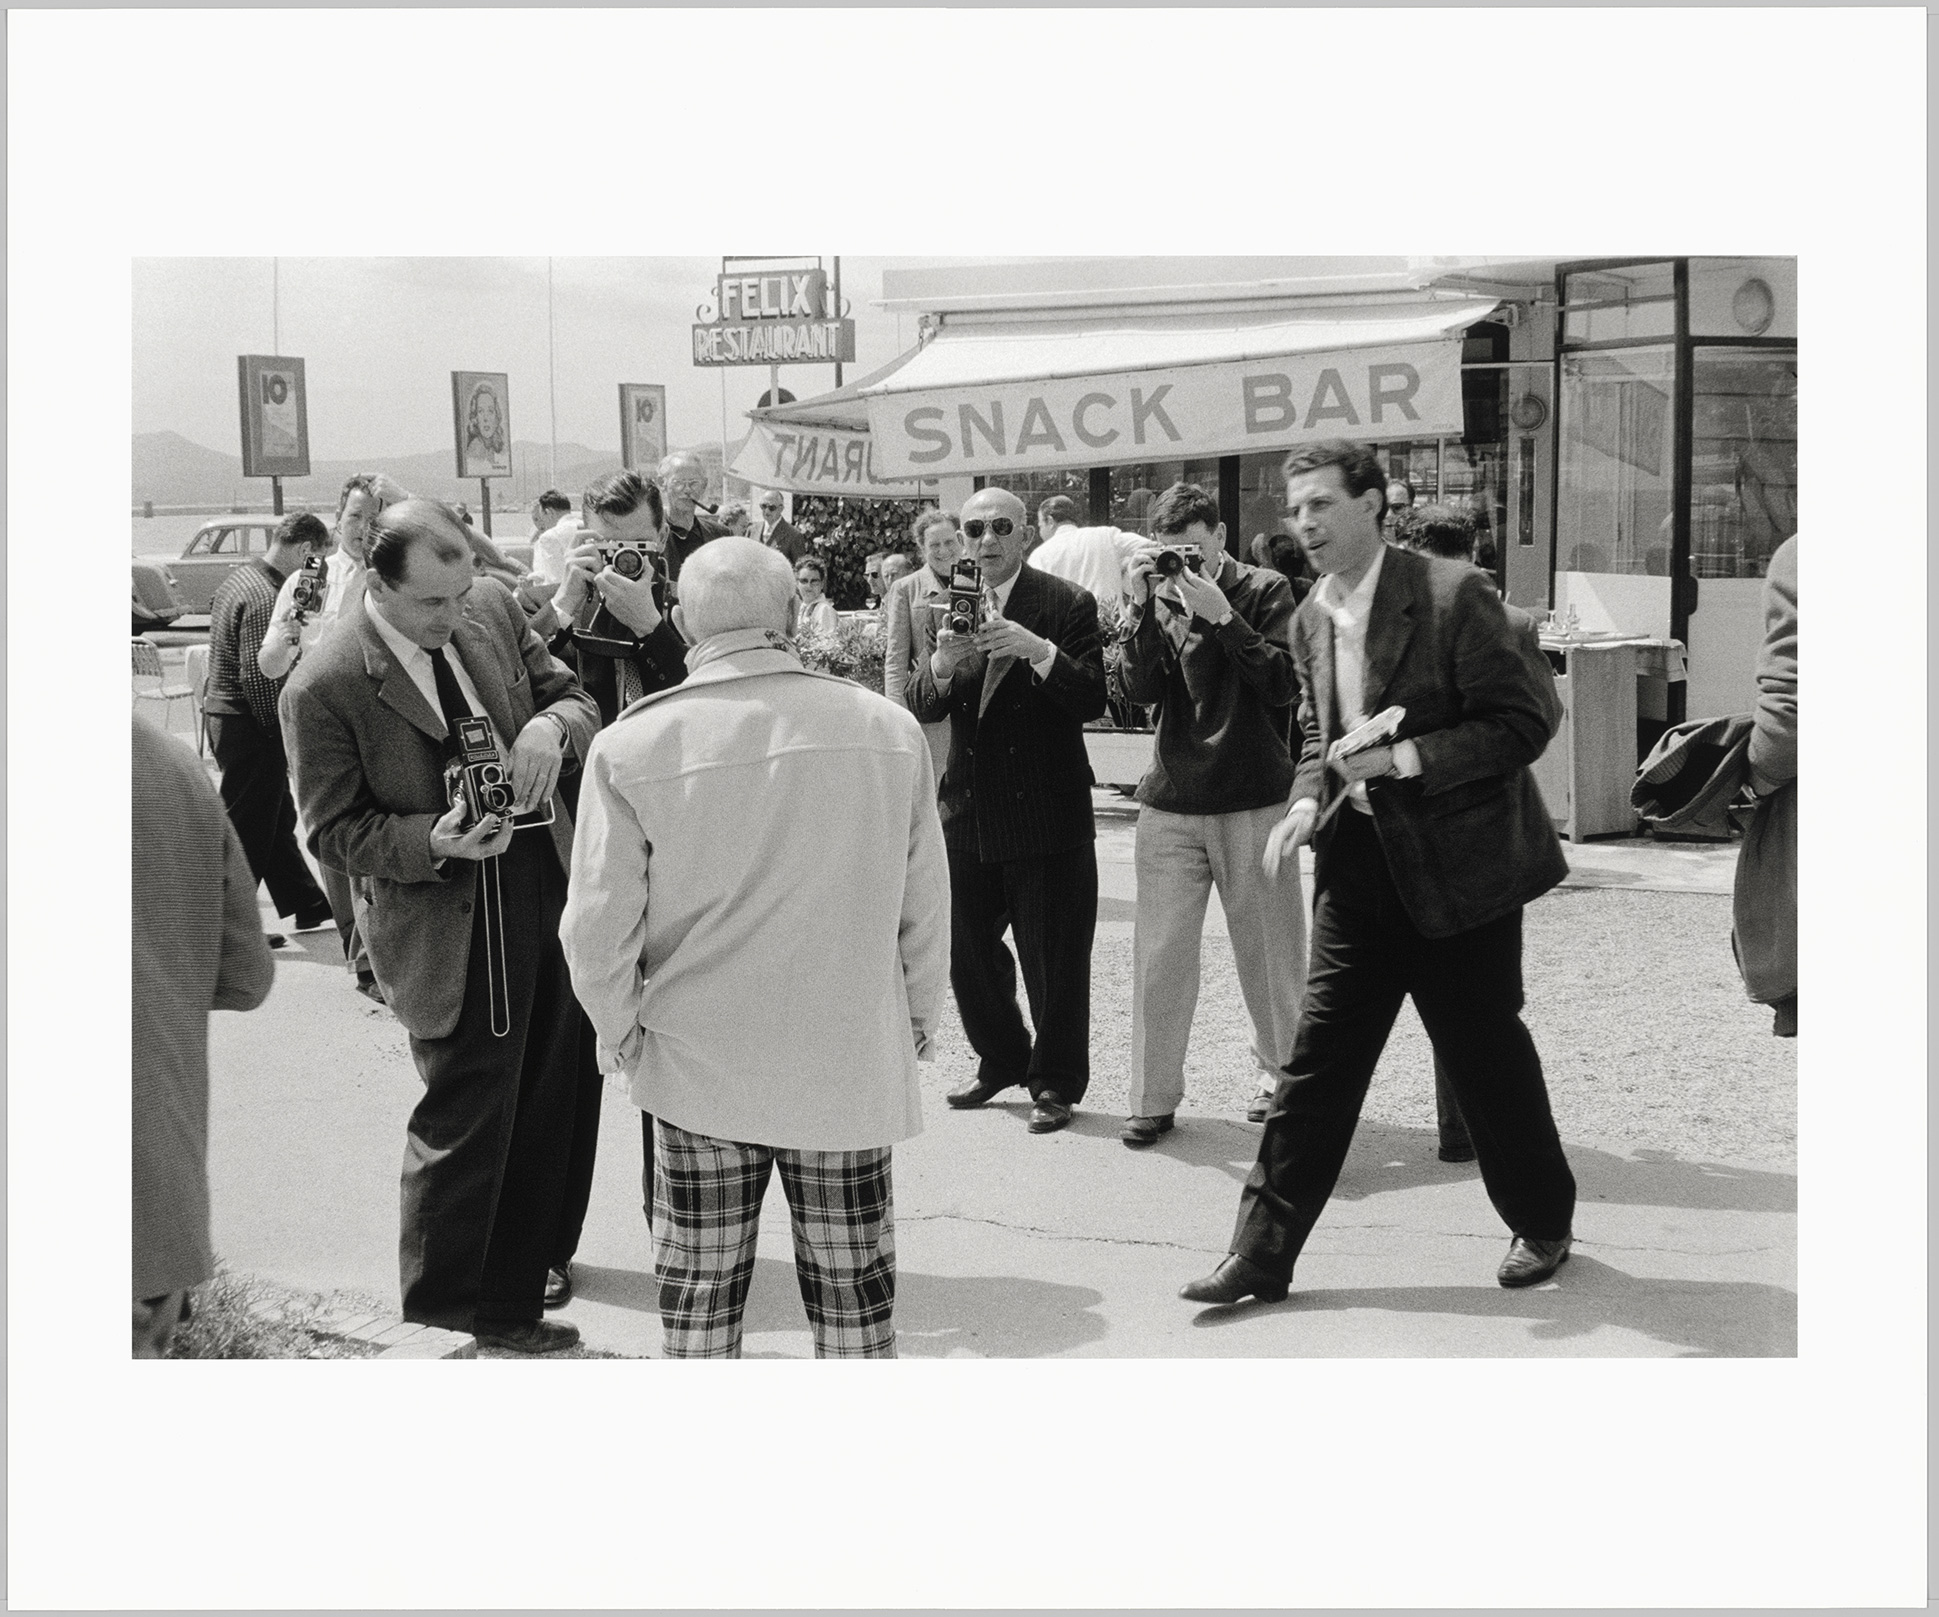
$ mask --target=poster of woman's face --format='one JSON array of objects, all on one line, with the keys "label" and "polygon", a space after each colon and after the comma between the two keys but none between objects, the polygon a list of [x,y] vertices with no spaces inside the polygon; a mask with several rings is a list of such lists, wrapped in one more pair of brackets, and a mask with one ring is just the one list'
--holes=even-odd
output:
[{"label": "poster of woman's face", "polygon": [[468,478],[512,475],[507,373],[459,372],[452,372],[457,475]]}]

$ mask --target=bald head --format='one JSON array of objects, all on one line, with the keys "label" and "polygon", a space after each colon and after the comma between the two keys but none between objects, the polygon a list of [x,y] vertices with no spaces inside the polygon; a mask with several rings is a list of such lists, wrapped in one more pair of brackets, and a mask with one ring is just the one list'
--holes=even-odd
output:
[{"label": "bald head", "polygon": [[367,564],[385,583],[395,586],[403,582],[415,554],[420,552],[442,564],[460,560],[469,564],[472,554],[469,532],[450,508],[437,501],[411,498],[392,504],[370,523],[366,545]]},{"label": "bald head", "polygon": [[1021,567],[1028,545],[1025,505],[1019,497],[1001,488],[986,488],[973,495],[960,510],[966,552],[976,560],[985,584],[995,587],[1007,582]]},{"label": "bald head", "polygon": [[680,577],[680,629],[693,644],[740,629],[762,629],[784,634],[790,629],[792,605],[796,597],[792,571],[783,553],[745,537],[723,536],[703,545],[684,563]]}]

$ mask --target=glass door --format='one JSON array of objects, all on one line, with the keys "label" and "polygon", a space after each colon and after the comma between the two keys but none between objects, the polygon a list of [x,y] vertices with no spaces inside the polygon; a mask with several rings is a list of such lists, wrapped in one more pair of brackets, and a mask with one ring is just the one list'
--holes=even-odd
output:
[{"label": "glass door", "polygon": [[1675,465],[1674,416],[1676,353],[1673,343],[1565,354],[1560,365],[1558,488],[1556,523],[1555,611],[1565,620],[1572,608],[1582,631],[1661,636],[1670,635]]}]

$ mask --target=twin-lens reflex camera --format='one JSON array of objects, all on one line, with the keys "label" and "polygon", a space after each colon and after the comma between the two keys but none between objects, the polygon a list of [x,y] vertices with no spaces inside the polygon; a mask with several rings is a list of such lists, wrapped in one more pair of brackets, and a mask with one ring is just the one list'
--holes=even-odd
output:
[{"label": "twin-lens reflex camera", "polygon": [[304,621],[323,608],[327,593],[327,565],[324,556],[312,554],[304,560],[293,585],[290,598],[292,614],[300,621]]}]

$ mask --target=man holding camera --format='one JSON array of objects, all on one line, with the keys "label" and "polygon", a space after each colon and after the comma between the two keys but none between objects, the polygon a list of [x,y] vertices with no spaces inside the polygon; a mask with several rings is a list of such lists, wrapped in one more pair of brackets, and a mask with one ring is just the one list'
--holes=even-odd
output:
[{"label": "man holding camera", "polygon": [[1240,987],[1254,1029],[1253,1051],[1268,1097],[1291,1050],[1305,982],[1305,916],[1296,860],[1262,882],[1259,865],[1295,774],[1286,734],[1299,687],[1291,653],[1292,591],[1279,572],[1242,565],[1228,554],[1216,499],[1197,485],[1175,484],[1157,498],[1148,515],[1155,542],[1144,544],[1128,565],[1122,673],[1128,699],[1158,708],[1153,761],[1138,788],[1130,1116],[1120,1137],[1130,1146],[1148,1146],[1169,1130],[1184,1092],[1184,1060],[1199,988],[1201,936],[1209,893],[1216,887],[1223,907]]},{"label": "man holding camera", "polygon": [[[1080,587],[1023,565],[1028,538],[1023,502],[1006,490],[986,487],[961,508],[961,530],[981,577],[965,603],[952,586],[949,610],[916,612],[912,625],[914,666],[903,700],[922,722],[951,719],[951,745],[939,801],[949,864],[952,908],[951,983],[965,1031],[980,1060],[975,1081],[946,1097],[955,1109],[980,1107],[1011,1085],[1026,1085],[1034,1101],[1029,1131],[1042,1134],[1066,1127],[1089,1082],[1090,969],[1098,886],[1090,770],[1081,726],[1105,711],[1106,690],[1095,600]],[[1015,1002],[1015,980],[1020,961],[1035,1031],[1034,1044]],[[1006,924],[1016,940],[1015,959],[1002,941]]]},{"label": "man holding camera", "polygon": [[[1575,1186],[1550,1109],[1540,1059],[1522,1019],[1522,908],[1568,874],[1552,823],[1528,768],[1549,741],[1549,708],[1489,581],[1472,568],[1389,547],[1382,539],[1387,479],[1371,447],[1332,439],[1297,447],[1284,462],[1287,522],[1323,577],[1295,616],[1292,651],[1300,674],[1302,750],[1285,818],[1269,837],[1262,864],[1269,878],[1310,839],[1316,848],[1312,954],[1302,1015],[1242,1200],[1229,1255],[1216,1271],[1181,1288],[1185,1300],[1217,1304],[1285,1298],[1295,1263],[1340,1174],[1371,1078],[1404,998],[1411,997],[1469,1124],[1488,1196],[1514,1236],[1497,1281],[1511,1288],[1545,1280],[1569,1255]],[[1367,745],[1369,731],[1398,709],[1390,741]]]},{"label": "man holding camera", "polygon": [[668,617],[669,533],[659,487],[635,471],[623,471],[586,490],[583,522],[566,557],[566,575],[554,602],[560,620],[571,626],[581,682],[598,705],[603,726],[641,696],[681,683],[686,673],[686,645]]},{"label": "man holding camera", "polygon": [[[544,1353],[572,1346],[577,1330],[542,1319],[542,1300],[567,1174],[579,1064],[591,1059],[557,935],[571,853],[572,819],[559,803],[549,827],[518,827],[512,816],[551,802],[561,772],[578,768],[597,728],[597,709],[566,668],[547,653],[508,590],[475,574],[463,527],[436,501],[405,500],[376,519],[367,548],[369,569],[361,605],[305,659],[282,693],[282,713],[303,813],[317,857],[373,884],[365,926],[373,970],[404,1027],[426,1090],[410,1120],[402,1182],[400,1262],[404,1318],[476,1334],[482,1345]],[[475,819],[450,773],[460,735],[484,720],[513,803]]]},{"label": "man holding camera", "polygon": [[279,914],[292,917],[298,932],[324,926],[332,921],[332,907],[304,861],[295,836],[296,816],[277,704],[284,679],[265,677],[257,661],[285,582],[296,583],[306,560],[326,556],[332,539],[320,518],[303,512],[285,518],[274,531],[267,552],[234,568],[217,588],[211,607],[208,680],[204,701],[205,722],[221,777],[221,797],[256,878],[266,884]]}]

